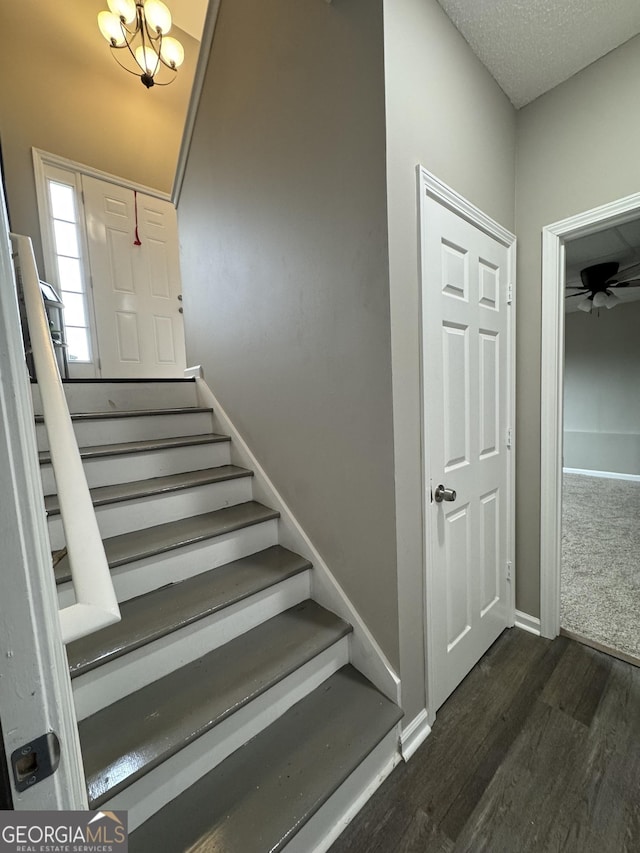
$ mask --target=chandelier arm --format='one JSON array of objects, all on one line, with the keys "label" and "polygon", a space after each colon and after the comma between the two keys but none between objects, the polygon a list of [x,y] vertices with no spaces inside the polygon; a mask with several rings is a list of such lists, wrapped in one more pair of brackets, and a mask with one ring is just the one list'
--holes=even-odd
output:
[{"label": "chandelier arm", "polygon": [[[118,59],[117,55],[113,54],[113,57],[119,66],[129,73],[130,73],[139,78],[140,76],[140,68],[136,60],[136,66],[137,70],[132,70],[125,65]],[[119,47],[124,47],[123,45]]]}]

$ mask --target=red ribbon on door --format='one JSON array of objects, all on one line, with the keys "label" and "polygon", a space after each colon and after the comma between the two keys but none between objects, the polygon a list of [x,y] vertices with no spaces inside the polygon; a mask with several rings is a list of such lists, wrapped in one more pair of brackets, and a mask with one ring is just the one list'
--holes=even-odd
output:
[{"label": "red ribbon on door", "polygon": [[134,246],[138,246],[142,245],[139,238],[138,229],[138,217],[137,196],[137,192],[138,191],[134,190],[134,198],[135,220],[135,239],[133,243]]}]

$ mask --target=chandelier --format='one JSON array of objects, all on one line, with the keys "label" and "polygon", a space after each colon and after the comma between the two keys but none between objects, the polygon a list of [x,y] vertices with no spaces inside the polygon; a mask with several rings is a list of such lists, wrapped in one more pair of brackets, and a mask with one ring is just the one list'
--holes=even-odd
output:
[{"label": "chandelier", "polygon": [[[107,0],[109,11],[101,11],[98,15],[98,27],[110,46],[114,57],[120,66],[130,73],[139,76],[144,86],[149,88],[155,85],[167,85],[175,79],[177,69],[184,61],[184,50],[179,40],[167,36],[172,24],[171,13],[165,4],[159,0]],[[166,79],[161,82],[156,78],[162,74]],[[127,62],[121,61],[120,54]]]}]

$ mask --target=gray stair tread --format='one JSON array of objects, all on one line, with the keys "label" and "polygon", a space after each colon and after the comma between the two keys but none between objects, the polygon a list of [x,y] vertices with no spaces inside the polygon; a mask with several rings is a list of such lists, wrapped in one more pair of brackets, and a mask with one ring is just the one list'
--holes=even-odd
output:
[{"label": "gray stair tread", "polygon": [[[166,408],[135,410],[113,410],[96,412],[71,413],[71,421],[101,420],[138,417],[186,414],[211,413],[212,409],[209,407],[176,407],[174,408]],[[36,415],[35,418],[36,423],[44,423],[44,415]]]},{"label": "gray stair tread", "polygon": [[402,717],[400,709],[381,694],[359,673],[347,665],[298,703],[264,731],[158,812],[131,834],[129,845],[130,853],[178,853],[190,849],[212,853],[273,853],[282,849],[295,834],[319,809]]},{"label": "gray stair tread", "polygon": [[240,708],[336,642],[352,629],[348,624],[313,601],[308,600],[267,621],[199,659],[107,707],[78,724],[88,790],[90,808],[96,808]]},{"label": "gray stair tread", "polygon": [[276,544],[269,548],[194,577],[127,601],[120,605],[122,618],[120,622],[70,644],[66,648],[72,678],[78,676],[131,651],[272,586],[311,567],[308,560]]},{"label": "gray stair tread", "polygon": [[[108,564],[112,568],[181,547],[212,538],[249,526],[280,517],[279,513],[253,500],[218,510],[158,525],[108,538],[103,541]],[[71,574],[68,559],[66,555],[55,566],[56,582],[60,584],[70,580]]]},{"label": "gray stair tread", "polygon": [[[176,491],[233,479],[252,476],[252,472],[247,469],[232,465],[224,465],[213,468],[180,473],[120,484],[98,487],[90,490],[91,497],[94,507]],[[57,495],[47,495],[45,499],[45,509],[49,515],[59,514],[59,503]]]},{"label": "gray stair tread", "polygon": [[[80,454],[83,459],[123,455],[197,445],[200,445],[231,441],[229,436],[212,433],[166,438],[149,439],[102,445],[88,446],[80,448]],[[50,452],[48,450],[39,452],[39,458],[40,464],[46,464],[51,462]]]}]

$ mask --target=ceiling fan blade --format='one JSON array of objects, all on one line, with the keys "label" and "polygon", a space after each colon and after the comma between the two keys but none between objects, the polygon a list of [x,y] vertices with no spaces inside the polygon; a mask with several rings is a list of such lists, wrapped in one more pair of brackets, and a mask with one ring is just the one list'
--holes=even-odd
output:
[{"label": "ceiling fan blade", "polygon": [[640,279],[631,279],[633,280],[619,282],[615,284],[607,285],[609,287],[617,289],[621,289],[631,287],[640,287]]},{"label": "ceiling fan blade", "polygon": [[575,293],[571,293],[566,295],[565,298],[569,298],[577,296],[581,296],[590,293],[590,291],[588,290],[582,290],[582,291]]},{"label": "ceiling fan blade", "polygon": [[620,270],[609,279],[612,283],[622,283],[636,278],[640,271],[640,263],[637,263]]}]

